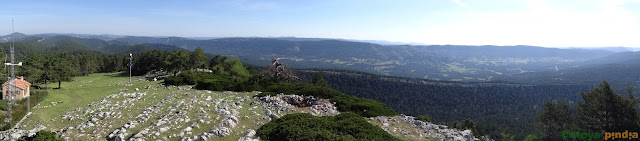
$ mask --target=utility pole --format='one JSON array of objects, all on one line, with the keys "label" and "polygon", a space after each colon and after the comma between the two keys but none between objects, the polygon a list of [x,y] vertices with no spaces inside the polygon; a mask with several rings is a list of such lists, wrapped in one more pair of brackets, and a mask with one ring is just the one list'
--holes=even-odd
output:
[{"label": "utility pole", "polygon": [[129,65],[130,69],[129,74],[130,74],[129,77],[129,83],[131,86],[132,83],[131,82],[132,66],[133,64],[132,63],[132,59],[133,57],[131,52],[129,57],[130,61]]},{"label": "utility pole", "polygon": [[30,93],[28,98],[27,96],[27,105],[28,103],[27,107],[28,106],[27,110],[27,114],[31,113],[30,112],[30,101],[31,95]]},{"label": "utility pole", "polygon": [[[7,65],[11,66],[11,70],[9,80],[9,85],[7,91],[6,97],[10,97],[8,99],[7,105],[8,103],[7,110],[7,114],[8,114],[7,118],[7,122],[8,122],[10,127],[12,127],[11,122],[13,118],[12,111],[12,106],[15,100],[14,98],[15,96],[15,91],[11,90],[16,86],[15,69],[15,66],[22,66],[22,61],[17,64],[13,63],[15,62],[14,51],[14,36],[11,37],[10,52],[11,61],[10,63],[6,63],[3,65]],[[15,32],[14,29],[13,20],[12,21],[12,36]]]}]

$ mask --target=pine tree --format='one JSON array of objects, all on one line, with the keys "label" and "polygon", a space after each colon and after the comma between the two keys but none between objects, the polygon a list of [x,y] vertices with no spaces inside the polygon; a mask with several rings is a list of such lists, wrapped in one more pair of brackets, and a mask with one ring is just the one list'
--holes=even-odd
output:
[{"label": "pine tree", "polygon": [[543,111],[534,119],[535,121],[534,125],[539,129],[543,140],[562,140],[561,132],[564,130],[573,131],[575,128],[575,118],[571,115],[571,111],[568,105],[564,102],[560,102],[556,104],[549,102],[545,103]]},{"label": "pine tree", "polygon": [[206,55],[201,47],[199,47],[194,50],[194,51],[190,53],[190,59],[189,61],[190,69],[194,69],[198,68],[202,69],[203,68],[207,68],[208,66],[207,56]]},{"label": "pine tree", "polygon": [[44,57],[42,56],[38,53],[34,53],[24,62],[24,66],[20,69],[20,71],[18,75],[24,76],[27,80],[34,82],[39,82],[45,79],[43,73],[44,66],[45,60],[44,62]]},{"label": "pine tree", "polygon": [[66,60],[60,56],[56,56],[49,60],[44,64],[45,75],[48,80],[57,81],[58,81],[58,89],[61,88],[61,82],[70,80],[72,76],[72,73],[70,68]]},{"label": "pine tree", "polygon": [[209,65],[211,70],[216,74],[229,75],[227,71],[225,71],[224,63],[226,62],[227,58],[228,57],[219,56],[221,55],[216,55],[212,60],[211,58]]},{"label": "pine tree", "polygon": [[594,132],[605,132],[626,131],[624,130],[634,131],[638,129],[638,115],[636,109],[635,110],[633,100],[623,97],[619,94],[614,93],[609,84],[605,81],[597,88],[596,88],[587,93],[581,93],[584,102],[578,102],[578,117],[583,130]]},{"label": "pine tree", "polygon": [[317,86],[325,87],[329,87],[328,81],[323,78],[323,72],[322,70],[318,70],[312,81],[313,84]]},{"label": "pine tree", "polygon": [[176,51],[171,53],[171,59],[167,61],[171,62],[168,70],[172,72],[173,72],[174,76],[177,76],[177,73],[183,70],[187,69],[189,57],[187,53],[184,49],[180,49],[182,50]]}]

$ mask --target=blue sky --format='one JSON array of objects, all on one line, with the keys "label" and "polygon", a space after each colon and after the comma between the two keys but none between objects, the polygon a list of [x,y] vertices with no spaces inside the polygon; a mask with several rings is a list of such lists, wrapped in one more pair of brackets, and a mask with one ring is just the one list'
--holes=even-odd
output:
[{"label": "blue sky", "polygon": [[9,34],[11,30],[10,19],[15,19],[16,31],[28,34],[49,33],[111,34],[120,35],[200,37],[281,37],[285,36],[377,40],[431,44],[485,45],[531,45],[553,47],[594,47],[617,46],[640,47],[640,0],[467,0],[288,0],[268,1],[264,0],[186,1],[153,1],[131,0],[89,1],[85,0],[67,1],[15,1],[4,1],[0,7],[0,34]]}]

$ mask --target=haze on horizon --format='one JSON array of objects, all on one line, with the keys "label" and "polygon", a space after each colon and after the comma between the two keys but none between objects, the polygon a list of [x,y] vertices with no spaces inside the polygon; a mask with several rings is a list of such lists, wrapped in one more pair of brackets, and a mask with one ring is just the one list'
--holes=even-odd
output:
[{"label": "haze on horizon", "polygon": [[289,37],[334,38],[364,40],[382,40],[386,41],[431,44],[484,45],[529,45],[551,47],[640,47],[640,9],[640,0],[575,0],[557,1],[535,0],[425,0],[390,1],[386,0],[342,0],[304,1],[284,0],[272,1],[254,0],[204,1],[84,1],[75,0],[62,2],[56,1],[4,1],[0,10],[0,34],[5,35],[11,33],[11,19],[15,20],[15,31],[27,34],[54,33],[102,34],[146,36],[215,37]]}]

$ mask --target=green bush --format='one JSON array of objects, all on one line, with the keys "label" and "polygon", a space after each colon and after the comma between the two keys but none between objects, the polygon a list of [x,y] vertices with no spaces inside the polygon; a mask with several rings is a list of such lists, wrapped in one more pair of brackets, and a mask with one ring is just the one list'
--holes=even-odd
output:
[{"label": "green bush", "polygon": [[28,138],[25,139],[28,141],[65,141],[62,139],[58,138],[58,137],[55,132],[53,132],[45,130],[40,130],[42,131],[38,131],[35,136]]},{"label": "green bush", "polygon": [[167,77],[164,82],[165,84],[178,86],[183,85],[196,85],[196,89],[220,91],[222,90],[239,91],[248,91],[261,90],[260,85],[252,83],[252,80],[259,79],[252,76],[247,78],[245,73],[241,73],[243,77],[239,77],[235,75],[229,75],[204,72],[186,71],[181,73],[177,76]]},{"label": "green bush", "polygon": [[414,119],[419,120],[425,122],[432,122],[432,118],[430,116],[426,115],[421,115],[417,117]]},{"label": "green bush", "polygon": [[173,85],[177,86],[181,85],[185,85],[185,83],[183,81],[182,77],[172,76],[173,77],[168,77],[164,79],[164,83],[169,85]]},{"label": "green bush", "polygon": [[196,89],[210,90],[217,91],[221,91],[225,88],[224,85],[224,81],[215,79],[208,79],[204,80],[198,81],[198,84],[194,87],[196,87]]},{"label": "green bush", "polygon": [[7,111],[7,100],[0,100],[0,110],[5,111]]},{"label": "green bush", "polygon": [[317,117],[307,113],[298,113],[285,115],[282,118],[276,119],[258,129],[257,134],[261,139],[266,140],[290,141],[295,140],[382,140],[386,141],[399,140],[380,128],[367,122],[367,121],[357,114],[346,112],[348,113],[342,113],[336,116],[331,116]]},{"label": "green bush", "polygon": [[304,84],[300,83],[299,84],[295,83],[273,83],[271,84],[265,88],[264,87],[264,91],[272,92],[276,94],[283,93],[288,94],[292,94],[297,93],[297,90],[301,88]]},{"label": "green bush", "polygon": [[165,78],[165,84],[174,85],[178,86],[181,85],[196,85],[198,81],[200,81],[206,79],[210,79],[219,78],[222,76],[211,73],[205,72],[185,71],[177,75],[178,76],[173,76]]},{"label": "green bush", "polygon": [[330,99],[331,101],[336,103],[337,109],[342,112],[353,112],[360,115],[364,117],[387,116],[393,116],[398,114],[394,110],[388,107],[384,103],[371,99],[363,98],[359,98],[354,96],[350,96],[345,94],[343,94]]}]

